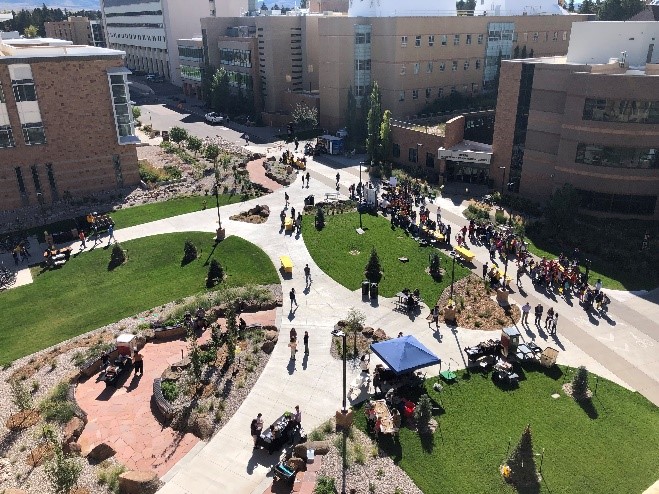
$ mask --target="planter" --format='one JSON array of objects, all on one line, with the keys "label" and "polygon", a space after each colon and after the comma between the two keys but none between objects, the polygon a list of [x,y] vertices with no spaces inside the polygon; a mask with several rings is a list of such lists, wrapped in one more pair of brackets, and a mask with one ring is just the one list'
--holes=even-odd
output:
[{"label": "planter", "polygon": [[225,236],[226,236],[226,232],[224,228],[221,227],[216,230],[216,239],[215,237],[216,242],[220,242],[220,241],[224,240]]}]

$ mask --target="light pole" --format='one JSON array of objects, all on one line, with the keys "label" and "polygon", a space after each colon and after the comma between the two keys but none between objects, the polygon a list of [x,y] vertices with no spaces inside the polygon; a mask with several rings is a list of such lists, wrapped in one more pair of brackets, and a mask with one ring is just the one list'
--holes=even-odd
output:
[{"label": "light pole", "polygon": [[504,265],[505,266],[503,280],[502,279],[502,284],[503,288],[507,290],[508,289],[507,284],[507,275],[508,259],[508,255],[507,248],[504,248],[504,252],[506,256],[505,258]]},{"label": "light pole", "polygon": [[451,279],[450,296],[449,298],[452,302],[453,298],[454,280],[454,272],[456,255],[455,251],[451,251],[450,254],[452,258],[452,274]]},{"label": "light pole", "polygon": [[218,228],[216,234],[216,242],[220,242],[224,237],[222,230],[221,221],[219,199],[219,172],[217,162],[216,160],[214,165],[215,173],[215,188],[216,206],[218,218]]},{"label": "light pole", "polygon": [[[339,330],[335,330],[331,332],[333,336],[341,337],[343,345],[343,391],[342,408],[341,413],[345,416],[347,413],[347,406],[346,399],[347,395],[346,359],[346,348],[347,342],[346,338],[347,336],[345,331]],[[347,451],[347,428],[344,423],[342,427],[342,487],[341,494],[346,494],[346,473]]]},{"label": "light pole", "polygon": [[362,176],[362,165],[365,162],[361,161],[359,163],[359,202],[358,206],[359,218],[359,226],[361,230],[363,228],[362,221],[362,209],[361,207],[363,191]]},{"label": "light pole", "polygon": [[589,280],[589,274],[591,262],[590,259],[585,259],[586,272],[585,273],[586,284],[588,284]]}]

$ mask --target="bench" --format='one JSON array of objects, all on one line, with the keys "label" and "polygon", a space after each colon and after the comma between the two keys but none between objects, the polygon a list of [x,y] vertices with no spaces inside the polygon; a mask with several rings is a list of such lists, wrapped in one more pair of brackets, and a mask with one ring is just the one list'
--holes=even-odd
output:
[{"label": "bench", "polygon": [[458,256],[465,260],[465,261],[470,262],[475,258],[475,254],[473,252],[466,248],[460,246],[456,246],[454,249]]},{"label": "bench", "polygon": [[282,269],[285,273],[290,273],[292,276],[293,270],[293,263],[290,257],[288,256],[280,256],[281,267]]},{"label": "bench", "polygon": [[337,192],[329,192],[325,193],[325,200],[326,202],[331,200],[332,201],[338,201],[339,199],[339,193]]}]

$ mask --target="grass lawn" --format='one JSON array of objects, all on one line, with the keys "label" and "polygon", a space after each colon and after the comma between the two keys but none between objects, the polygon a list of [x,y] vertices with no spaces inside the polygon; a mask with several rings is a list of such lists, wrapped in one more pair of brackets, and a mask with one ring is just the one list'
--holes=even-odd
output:
[{"label": "grass lawn", "polygon": [[[422,248],[399,227],[392,231],[390,221],[380,216],[363,215],[364,235],[358,235],[355,230],[359,225],[359,213],[347,213],[336,215],[326,215],[326,225],[320,232],[314,228],[314,215],[304,216],[303,235],[306,245],[314,260],[322,270],[339,283],[351,290],[359,289],[364,278],[364,271],[370,255],[372,247],[376,248],[382,266],[383,276],[379,286],[379,293],[386,297],[391,297],[404,288],[414,289],[419,288],[423,301],[430,307],[434,306],[442,292],[451,283],[451,258],[440,253],[441,265],[446,272],[441,281],[434,281],[432,277],[425,272],[429,265],[429,256],[435,249],[428,247]],[[455,279],[457,280],[469,274],[469,270],[456,262],[455,267]],[[410,262],[403,263],[397,259],[406,256]]]},{"label": "grass lawn", "polygon": [[[541,227],[527,229],[526,235],[530,250],[534,255],[556,258],[562,252],[571,257],[575,246],[580,248],[582,261],[587,258],[592,261],[589,278],[592,284],[600,277],[605,288],[621,290],[650,290],[659,287],[659,223],[646,221],[605,219],[586,216],[579,216],[569,231],[549,234]],[[645,252],[639,252],[646,231],[650,233],[649,247]]]},{"label": "grass lawn", "polygon": [[[418,434],[401,427],[399,445],[386,437],[379,444],[408,474],[425,494],[466,493],[512,493],[517,491],[503,481],[498,469],[507,457],[507,451],[515,448],[526,425],[531,424],[535,454],[544,453],[541,493],[562,494],[586,493],[593,494],[640,494],[659,478],[659,466],[656,455],[659,450],[659,409],[640,395],[600,378],[593,408],[589,413],[560,391],[564,378],[556,367],[552,376],[540,371],[526,371],[518,389],[505,391],[497,387],[490,378],[477,374],[459,373],[459,382],[445,387],[441,395],[431,388],[436,379],[425,381],[426,391],[432,399],[443,404],[445,411],[437,418],[440,426],[429,440],[422,442]],[[357,426],[365,430],[365,418],[361,410],[355,414]],[[551,399],[552,393],[561,393],[560,399]],[[417,397],[410,393],[409,398],[416,402]],[[541,457],[535,457],[538,468]],[[591,388],[595,378],[591,375]]]},{"label": "grass lawn", "polygon": [[[238,237],[228,237],[215,248],[212,233],[190,232],[154,236],[137,239],[121,244],[128,251],[129,261],[109,272],[110,249],[101,248],[72,257],[61,269],[40,273],[40,268],[33,269],[34,283],[12,289],[0,294],[0,303],[3,308],[0,323],[0,365],[150,308],[205,290],[205,279],[208,268],[205,261],[215,258],[219,260],[226,274],[225,284],[235,285],[279,283],[278,275],[268,256],[258,247]],[[185,239],[190,239],[202,252],[197,260],[181,267]]]}]

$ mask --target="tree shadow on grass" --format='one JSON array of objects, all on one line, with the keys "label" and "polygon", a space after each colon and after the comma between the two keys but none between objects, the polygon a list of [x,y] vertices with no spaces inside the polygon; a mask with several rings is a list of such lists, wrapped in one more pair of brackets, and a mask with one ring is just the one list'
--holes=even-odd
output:
[{"label": "tree shadow on grass", "polygon": [[403,456],[402,446],[398,440],[394,436],[388,435],[381,435],[378,441],[378,446],[397,464],[402,460]]},{"label": "tree shadow on grass", "polygon": [[598,419],[599,415],[595,407],[592,399],[583,399],[577,401],[578,404],[591,420]]}]

